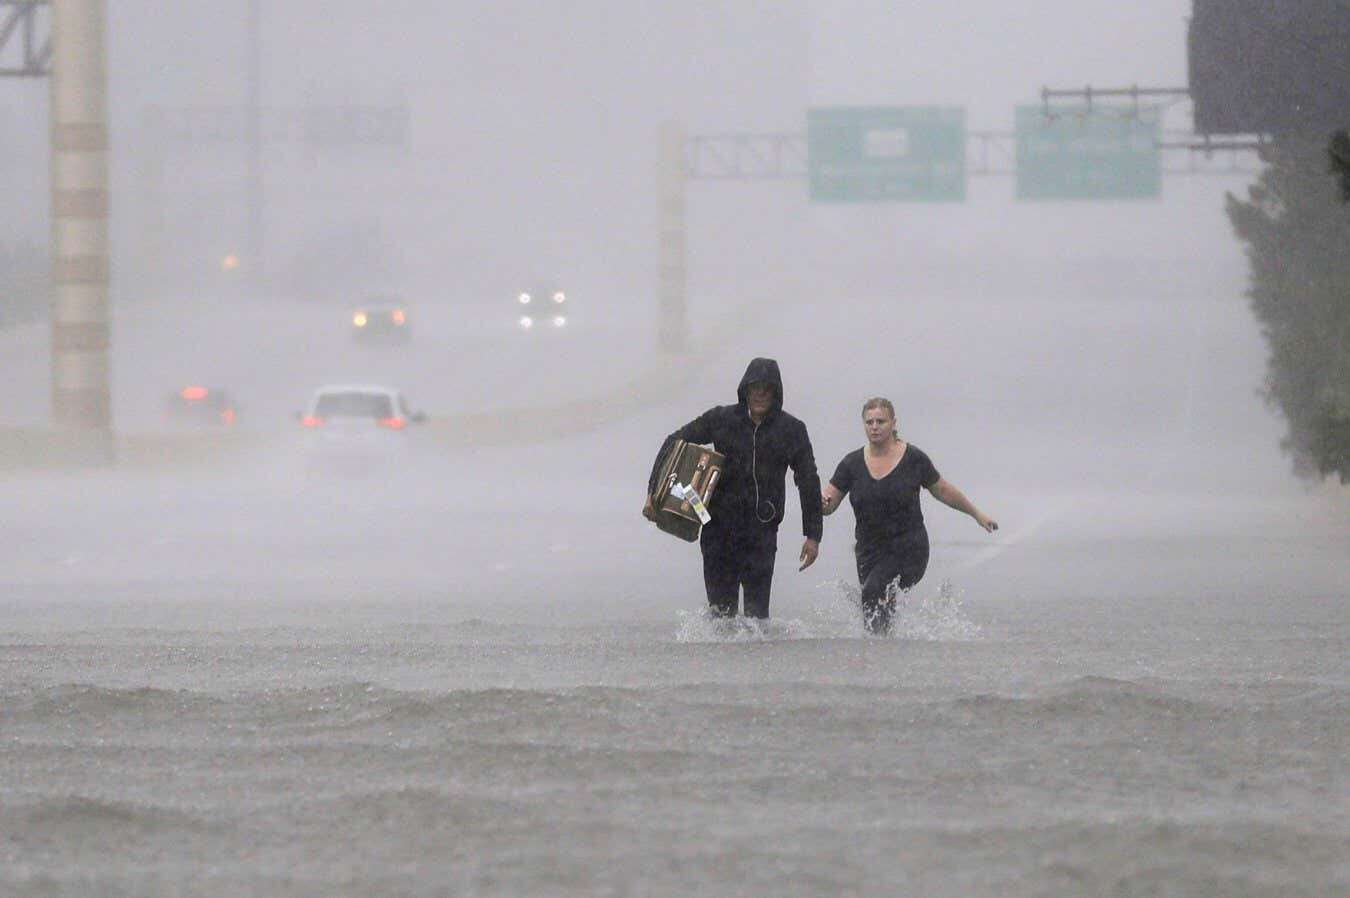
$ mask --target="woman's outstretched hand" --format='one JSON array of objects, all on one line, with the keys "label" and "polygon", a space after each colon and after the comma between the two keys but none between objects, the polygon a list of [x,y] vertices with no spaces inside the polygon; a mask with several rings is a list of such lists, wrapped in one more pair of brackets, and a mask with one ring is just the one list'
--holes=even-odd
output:
[{"label": "woman's outstretched hand", "polygon": [[997,522],[981,512],[976,512],[975,519],[978,524],[986,531],[991,533],[998,530],[999,526]]}]

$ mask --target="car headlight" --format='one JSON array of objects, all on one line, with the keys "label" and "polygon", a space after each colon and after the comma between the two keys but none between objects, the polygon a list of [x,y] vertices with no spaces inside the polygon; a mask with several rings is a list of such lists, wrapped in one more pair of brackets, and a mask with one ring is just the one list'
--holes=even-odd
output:
[{"label": "car headlight", "polygon": [[567,320],[565,316],[561,315],[557,315],[553,317],[552,322],[554,326],[560,328],[565,326]]},{"label": "car headlight", "polygon": [[552,300],[557,304],[562,304],[566,299],[565,293],[561,291],[556,291],[552,296]]},{"label": "car headlight", "polygon": [[533,319],[529,316],[521,316],[518,321],[519,325],[522,329],[531,329],[534,323]]},{"label": "car headlight", "polygon": [[529,304],[531,300],[531,296],[527,293],[520,293],[518,297],[519,303],[523,305]]},{"label": "car headlight", "polygon": [[357,327],[362,327],[366,326],[368,320],[367,315],[363,312],[358,312],[353,317],[353,324]]}]

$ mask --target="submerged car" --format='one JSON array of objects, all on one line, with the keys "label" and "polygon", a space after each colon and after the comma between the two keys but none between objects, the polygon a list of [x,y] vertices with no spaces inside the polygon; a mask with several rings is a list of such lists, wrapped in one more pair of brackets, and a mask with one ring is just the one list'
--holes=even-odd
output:
[{"label": "submerged car", "polygon": [[560,330],[568,326],[570,309],[567,293],[558,286],[521,290],[516,296],[517,327],[522,331],[529,332],[540,330]]},{"label": "submerged car", "polygon": [[368,343],[385,342],[406,343],[411,337],[411,329],[406,305],[393,301],[377,301],[358,307],[352,311],[351,320],[352,335],[355,340]]},{"label": "submerged car", "polygon": [[369,471],[379,470],[406,449],[407,431],[410,427],[425,422],[425,414],[412,410],[403,394],[398,390],[378,385],[330,385],[317,389],[299,419],[308,440],[305,447],[309,461],[316,467],[331,467]]},{"label": "submerged car", "polygon": [[233,400],[225,390],[197,385],[188,385],[171,394],[166,402],[166,416],[172,424],[206,427],[229,427],[235,425],[238,412]]}]

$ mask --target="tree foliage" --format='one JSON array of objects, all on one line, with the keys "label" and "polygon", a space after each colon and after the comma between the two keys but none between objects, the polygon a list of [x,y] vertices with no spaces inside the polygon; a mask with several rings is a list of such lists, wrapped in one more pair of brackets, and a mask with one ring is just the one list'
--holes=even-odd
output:
[{"label": "tree foliage", "polygon": [[1282,138],[1262,153],[1267,166],[1244,202],[1228,194],[1227,213],[1240,240],[1245,244],[1250,265],[1248,297],[1270,349],[1264,395],[1284,416],[1289,427],[1284,443],[1298,473],[1307,476],[1337,474],[1343,483],[1350,480],[1350,206],[1342,199],[1334,152],[1329,166],[1327,143],[1303,138]]}]

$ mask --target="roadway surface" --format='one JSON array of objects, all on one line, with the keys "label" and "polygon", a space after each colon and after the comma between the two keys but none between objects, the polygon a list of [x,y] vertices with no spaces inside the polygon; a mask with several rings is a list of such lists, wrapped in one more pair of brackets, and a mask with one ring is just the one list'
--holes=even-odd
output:
[{"label": "roadway surface", "polygon": [[[501,322],[428,311],[415,319],[416,339],[407,348],[374,349],[351,344],[344,311],[293,305],[175,308],[145,304],[118,310],[113,390],[119,429],[151,439],[161,432],[165,394],[190,380],[228,387],[243,408],[239,451],[103,472],[10,472],[0,480],[5,506],[0,564],[5,584],[24,592],[82,584],[101,594],[216,598],[273,594],[344,598],[400,595],[471,596],[530,615],[602,611],[662,615],[701,604],[697,549],[658,533],[637,515],[648,469],[663,435],[712,404],[729,402],[748,358],[773,354],[783,364],[788,408],[809,424],[823,478],[862,439],[858,413],[863,397],[882,393],[896,400],[902,433],[931,454],[940,470],[1004,525],[994,538],[931,500],[924,505],[935,549],[927,585],[950,578],[977,603],[1013,589],[1124,598],[1140,592],[1217,595],[1227,589],[1343,591],[1347,529],[1343,491],[1310,492],[1292,478],[1278,447],[1280,427],[1257,396],[1265,350],[1240,296],[1240,273],[1198,267],[1161,282],[1142,266],[1136,281],[1057,278],[1055,294],[1038,289],[1046,274],[1001,284],[1002,302],[990,302],[988,286],[957,290],[936,281],[871,295],[777,297],[778,302],[693,308],[698,352],[682,358],[654,354],[643,322],[573,330],[546,344]],[[320,382],[380,380],[402,388],[433,419],[386,469],[351,478],[310,478],[292,414]],[[830,518],[820,564],[798,576],[799,512],[793,491],[781,539],[774,608],[809,614],[822,583],[852,579],[850,512]],[[2,425],[39,426],[46,408],[46,330],[33,327],[0,334],[9,396]]]}]

